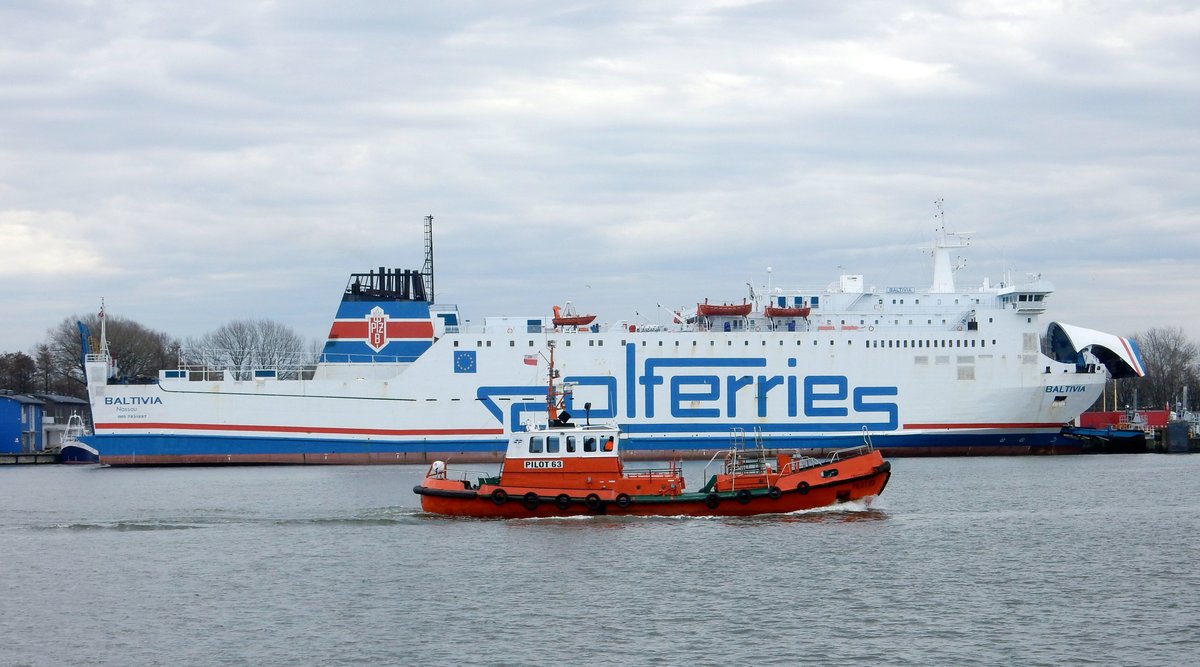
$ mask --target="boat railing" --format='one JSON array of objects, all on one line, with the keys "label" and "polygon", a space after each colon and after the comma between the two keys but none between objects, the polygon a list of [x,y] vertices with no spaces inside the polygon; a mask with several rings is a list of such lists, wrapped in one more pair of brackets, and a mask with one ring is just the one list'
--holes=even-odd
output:
[{"label": "boat railing", "polygon": [[828,461],[832,462],[864,455],[874,450],[873,446],[868,442],[864,444],[854,447],[836,450],[830,453]]},{"label": "boat railing", "polygon": [[829,461],[803,455],[796,458],[794,458],[783,466],[780,471],[781,475],[792,474],[806,469],[823,465]]},{"label": "boat railing", "polygon": [[647,478],[676,476],[679,471],[677,466],[672,465],[665,468],[651,468],[625,469],[624,476],[634,478]]}]

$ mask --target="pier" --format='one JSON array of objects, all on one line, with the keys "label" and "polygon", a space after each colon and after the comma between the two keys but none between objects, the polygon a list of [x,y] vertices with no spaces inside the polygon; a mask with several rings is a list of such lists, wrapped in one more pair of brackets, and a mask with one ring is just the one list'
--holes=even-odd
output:
[{"label": "pier", "polygon": [[55,464],[60,462],[58,453],[50,452],[35,452],[31,453],[0,453],[0,465],[48,464]]}]

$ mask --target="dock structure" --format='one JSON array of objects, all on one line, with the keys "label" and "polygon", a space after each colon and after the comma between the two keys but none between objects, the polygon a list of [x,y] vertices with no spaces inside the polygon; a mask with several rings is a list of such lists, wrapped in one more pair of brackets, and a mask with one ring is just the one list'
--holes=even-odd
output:
[{"label": "dock structure", "polygon": [[58,453],[50,452],[23,452],[21,453],[0,453],[0,465],[50,464],[54,464],[59,463],[59,457]]}]

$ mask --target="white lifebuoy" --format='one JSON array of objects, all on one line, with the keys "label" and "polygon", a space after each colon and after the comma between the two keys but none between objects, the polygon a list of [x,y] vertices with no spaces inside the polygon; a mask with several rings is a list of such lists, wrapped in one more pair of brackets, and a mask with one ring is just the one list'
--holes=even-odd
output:
[{"label": "white lifebuoy", "polygon": [[874,327],[873,325],[869,325],[868,327],[868,331],[872,332],[874,331]]},{"label": "white lifebuoy", "polygon": [[956,331],[962,331],[963,329],[962,325],[961,324],[956,326]]},{"label": "white lifebuoy", "polygon": [[513,332],[513,327],[512,329],[511,327],[507,329],[507,333],[510,334],[514,333]]}]

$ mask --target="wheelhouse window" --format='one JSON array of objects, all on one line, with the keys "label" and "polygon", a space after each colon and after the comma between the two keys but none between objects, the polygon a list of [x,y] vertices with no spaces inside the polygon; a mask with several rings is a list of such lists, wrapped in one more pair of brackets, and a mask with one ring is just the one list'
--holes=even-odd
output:
[{"label": "wheelhouse window", "polygon": [[528,449],[529,453],[541,453],[543,449],[543,443],[544,439],[543,436],[531,436],[529,442],[529,447]]},{"label": "wheelhouse window", "polygon": [[596,437],[592,436],[585,436],[583,442],[583,452],[593,452],[597,451],[597,441]]},{"label": "wheelhouse window", "polygon": [[552,436],[547,436],[545,450],[548,453],[558,453],[560,450],[560,436],[554,435]]}]

